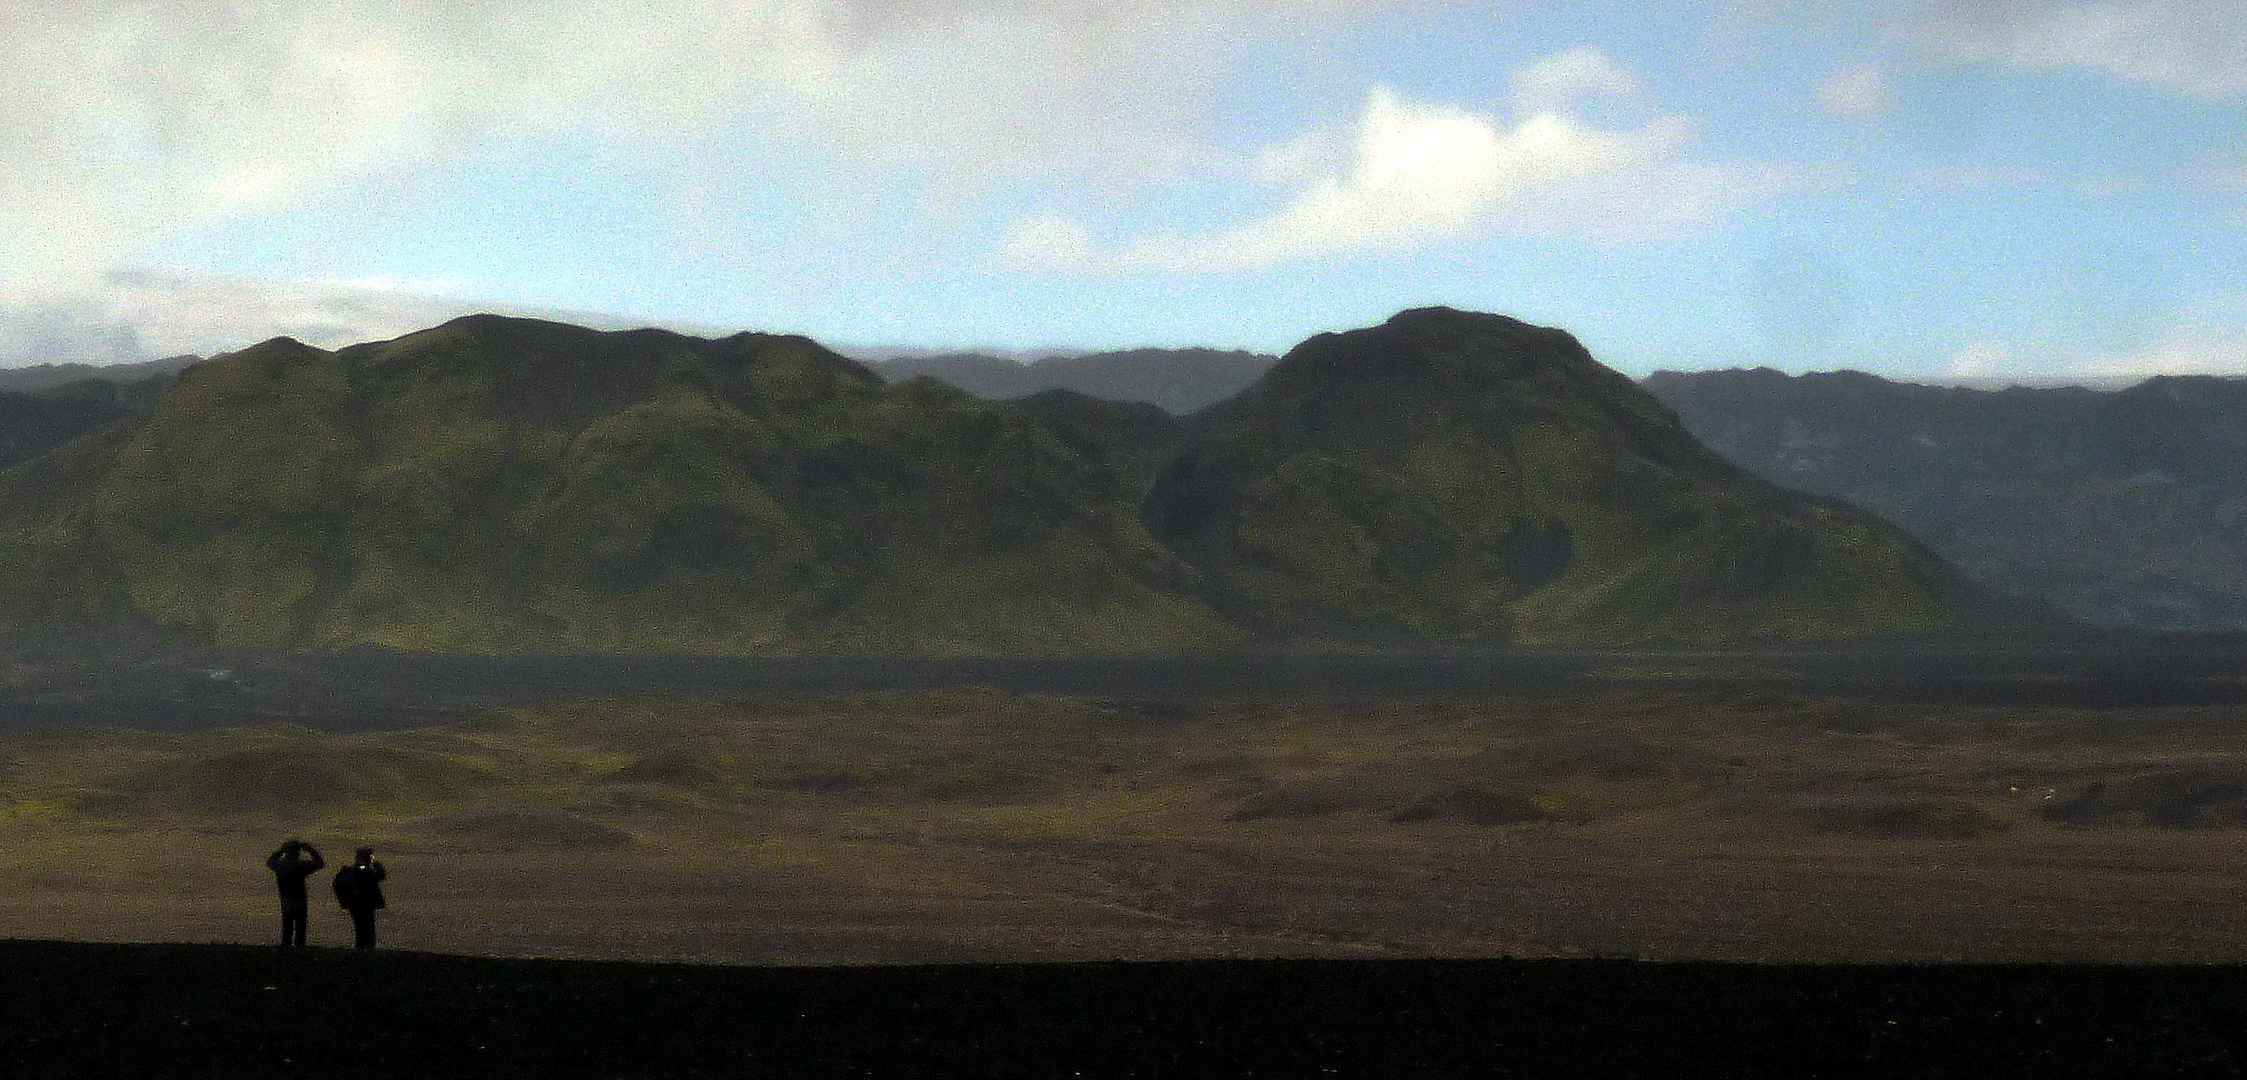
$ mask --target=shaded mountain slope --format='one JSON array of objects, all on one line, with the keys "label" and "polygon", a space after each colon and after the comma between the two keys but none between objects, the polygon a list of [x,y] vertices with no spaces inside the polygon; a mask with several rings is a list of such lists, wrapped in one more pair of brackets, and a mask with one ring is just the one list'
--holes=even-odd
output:
[{"label": "shaded mountain slope", "polygon": [[1133,497],[1147,489],[1157,471],[1194,437],[1193,429],[1157,406],[1142,402],[1120,402],[1101,399],[1065,389],[1051,389],[1017,400],[1014,405],[1041,420],[1071,449],[1118,472]]},{"label": "shaded mountain slope", "polygon": [[1406,311],[1380,327],[1312,337],[1247,392],[1193,418],[1203,439],[1154,480],[1145,511],[1150,530],[1204,574],[1211,603],[1244,624],[1289,636],[1326,633],[1421,639],[1507,639],[1534,643],[1811,637],[1947,627],[1990,604],[1903,533],[1856,509],[1797,496],[1747,474],[1701,447],[1660,403],[1596,361],[1568,334],[1501,317],[1436,309]]},{"label": "shaded mountain slope", "polygon": [[1677,410],[1683,423],[1716,450],[1777,483],[1859,504],[1903,526],[1972,577],[2004,590],[2041,598],[2072,614],[2107,625],[2173,629],[2247,629],[2247,381],[2206,377],[2159,377],[2121,391],[2020,387],[1999,391],[1917,385],[1851,372],[1790,376],[1768,369],[1652,375],[1644,386]]},{"label": "shaded mountain slope", "polygon": [[0,392],[0,468],[11,466],[44,453],[91,428],[133,415],[133,411],[114,402],[114,389],[104,382],[92,385],[112,390],[109,401],[96,394],[56,397],[53,393],[43,394]]},{"label": "shaded mountain slope", "polygon": [[53,364],[49,363],[0,369],[0,392],[39,393],[72,384],[93,381],[114,383],[122,387],[155,383],[166,384],[184,370],[200,362],[202,358],[192,355],[181,355],[157,360],[101,365],[78,363]]},{"label": "shaded mountain slope", "polygon": [[1922,548],[1870,515],[1775,488],[1703,450],[1662,405],[1595,361],[1567,334],[1498,317],[1426,308],[1373,328],[1311,338],[1236,398],[1182,421],[1149,404],[1115,404],[1060,389],[996,405],[926,377],[892,384],[804,338],[746,334],[713,341],[654,330],[608,333],[535,320],[476,315],[398,339],[327,352],[281,338],[193,367],[145,418],[108,424],[0,475],[0,609],[12,622],[75,626],[148,622],[197,630],[221,644],[478,652],[1053,654],[1187,650],[1238,641],[1545,644],[1802,638],[1943,630],[2019,614],[1962,583]]},{"label": "shaded mountain slope", "polygon": [[91,429],[148,412],[174,379],[170,374],[157,374],[126,380],[92,376],[68,382],[39,385],[36,389],[20,391],[0,389],[0,470],[36,457]]}]

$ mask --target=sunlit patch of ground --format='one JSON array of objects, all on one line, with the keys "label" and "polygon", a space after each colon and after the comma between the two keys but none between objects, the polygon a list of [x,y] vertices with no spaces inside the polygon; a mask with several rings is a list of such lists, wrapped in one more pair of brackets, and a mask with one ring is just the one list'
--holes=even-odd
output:
[{"label": "sunlit patch of ground", "polygon": [[[257,942],[274,934],[277,910],[263,858],[285,835],[304,836],[337,861],[372,843],[393,873],[382,939],[398,947],[476,953],[779,963],[1273,956],[1602,956],[1760,960],[2247,961],[2247,766],[2247,728],[2232,708],[2028,709],[1902,704],[1744,689],[1664,691],[1644,685],[1515,698],[1426,695],[1363,706],[1203,700],[1166,708],[969,689],[723,703],[653,698],[549,703],[439,728],[341,734],[272,726],[176,735],[61,727],[0,737],[0,937]],[[343,943],[349,925],[330,905],[315,905],[314,943]]]}]

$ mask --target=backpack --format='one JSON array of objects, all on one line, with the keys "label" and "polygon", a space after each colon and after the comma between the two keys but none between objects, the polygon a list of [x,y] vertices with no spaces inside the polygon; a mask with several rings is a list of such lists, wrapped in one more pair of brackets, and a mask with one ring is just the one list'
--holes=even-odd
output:
[{"label": "backpack", "polygon": [[336,873],[332,884],[338,903],[345,908],[353,910],[374,910],[387,907],[380,883],[383,879],[380,863],[370,867],[350,866]]}]

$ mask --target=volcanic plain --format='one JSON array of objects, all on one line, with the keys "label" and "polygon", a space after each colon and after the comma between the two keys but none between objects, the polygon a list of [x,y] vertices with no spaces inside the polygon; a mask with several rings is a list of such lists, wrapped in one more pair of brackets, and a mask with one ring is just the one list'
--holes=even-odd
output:
[{"label": "volcanic plain", "polygon": [[[2093,640],[1983,648],[1285,656],[1063,664],[512,662],[289,654],[92,660],[16,653],[0,710],[0,938],[259,944],[275,934],[276,901],[262,858],[288,835],[313,841],[335,862],[368,843],[391,869],[385,946],[462,954],[799,965],[1196,958],[1595,957],[1772,962],[2240,963],[2247,960],[2247,679],[2229,642],[2176,639],[2164,647]],[[341,945],[348,923],[328,905],[314,909],[313,945]]]}]

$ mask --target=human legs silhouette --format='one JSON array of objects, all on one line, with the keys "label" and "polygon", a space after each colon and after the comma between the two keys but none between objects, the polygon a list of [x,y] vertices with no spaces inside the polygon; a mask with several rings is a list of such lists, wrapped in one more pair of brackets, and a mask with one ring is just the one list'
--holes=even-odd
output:
[{"label": "human legs silhouette", "polygon": [[308,919],[308,901],[302,898],[283,898],[282,903],[282,943],[284,947],[305,945]]}]

